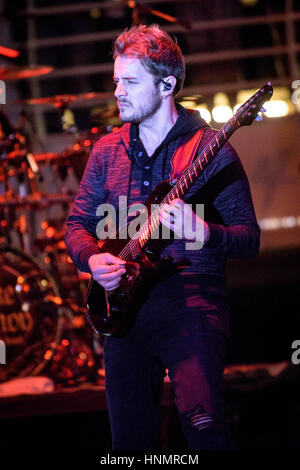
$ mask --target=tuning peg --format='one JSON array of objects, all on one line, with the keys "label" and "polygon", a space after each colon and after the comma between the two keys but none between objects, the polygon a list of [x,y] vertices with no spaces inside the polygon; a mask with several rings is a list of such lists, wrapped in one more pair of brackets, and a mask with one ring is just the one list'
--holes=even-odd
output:
[{"label": "tuning peg", "polygon": [[267,110],[263,107],[261,107],[260,110],[262,112],[266,112]]},{"label": "tuning peg", "polygon": [[262,121],[262,116],[260,115],[256,115],[258,116],[254,119],[257,121]]}]

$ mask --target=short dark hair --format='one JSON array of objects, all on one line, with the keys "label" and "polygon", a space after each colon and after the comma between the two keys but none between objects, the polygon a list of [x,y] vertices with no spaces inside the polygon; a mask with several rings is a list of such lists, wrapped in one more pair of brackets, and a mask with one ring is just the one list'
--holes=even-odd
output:
[{"label": "short dark hair", "polygon": [[149,26],[145,25],[134,26],[121,33],[118,38],[114,41],[113,52],[114,60],[118,56],[122,55],[139,58],[142,64],[154,77],[156,86],[161,80],[170,75],[176,77],[176,85],[172,94],[176,95],[182,88],[185,76],[185,67],[183,55],[176,41],[173,40],[168,33],[160,29],[158,25],[153,24]]}]

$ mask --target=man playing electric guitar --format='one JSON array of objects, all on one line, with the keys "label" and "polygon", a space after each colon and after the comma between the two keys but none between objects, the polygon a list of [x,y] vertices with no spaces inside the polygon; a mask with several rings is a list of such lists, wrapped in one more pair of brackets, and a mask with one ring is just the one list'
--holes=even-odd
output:
[{"label": "man playing electric guitar", "polygon": [[[256,219],[247,178],[236,152],[227,142],[204,169],[183,198],[175,197],[158,209],[161,226],[175,234],[163,249],[161,255],[169,255],[173,260],[174,271],[154,285],[141,306],[132,327],[122,336],[106,335],[104,348],[106,389],[114,450],[127,449],[158,450],[160,445],[160,396],[166,369],[173,385],[175,402],[188,446],[192,450],[209,449],[229,449],[234,447],[224,421],[222,387],[224,361],[229,333],[225,283],[226,258],[250,258],[258,253],[260,232]],[[159,27],[142,25],[123,32],[116,40],[114,46],[114,74],[115,92],[121,120],[125,123],[120,129],[98,140],[92,151],[68,220],[65,241],[69,254],[80,270],[91,273],[94,281],[100,285],[107,298],[115,292],[126,275],[126,257],[108,251],[97,242],[104,213],[99,209],[104,203],[113,206],[120,214],[120,196],[127,198],[129,217],[145,202],[150,193],[161,181],[169,180],[174,184],[190,162],[191,156],[186,149],[193,148],[194,160],[216,134],[200,116],[198,112],[189,111],[174,102],[174,96],[182,89],[185,73],[184,60],[179,46]],[[204,219],[195,208],[204,203]]]}]

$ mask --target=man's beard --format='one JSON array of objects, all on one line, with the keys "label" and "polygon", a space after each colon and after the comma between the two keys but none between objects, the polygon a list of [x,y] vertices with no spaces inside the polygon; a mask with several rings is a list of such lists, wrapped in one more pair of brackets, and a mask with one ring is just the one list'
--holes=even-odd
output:
[{"label": "man's beard", "polygon": [[[127,122],[134,123],[138,124],[154,115],[160,107],[162,102],[162,97],[160,96],[158,88],[155,88],[152,93],[152,95],[147,102],[140,106],[138,110],[134,110],[131,114],[130,111],[131,106],[129,105],[122,117],[121,111],[120,114],[120,118],[123,122]],[[129,111],[128,115],[125,114]]]}]

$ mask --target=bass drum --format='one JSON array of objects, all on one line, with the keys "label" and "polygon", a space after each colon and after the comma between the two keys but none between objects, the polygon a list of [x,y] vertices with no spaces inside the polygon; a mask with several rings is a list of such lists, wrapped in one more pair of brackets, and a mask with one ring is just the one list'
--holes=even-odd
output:
[{"label": "bass drum", "polygon": [[39,262],[22,252],[6,245],[0,245],[0,339],[5,343],[6,355],[5,364],[0,365],[0,382],[7,381],[13,378],[42,375],[52,378],[56,385],[70,386],[93,379],[95,372],[95,364],[89,330],[85,329],[85,316],[82,310],[63,301],[60,296],[58,287],[55,281],[43,268]]},{"label": "bass drum", "polygon": [[0,245],[0,339],[4,342],[6,350],[6,363],[0,367],[0,382],[5,381],[14,377],[23,377],[31,375],[39,375],[47,364],[47,351],[52,350],[54,346],[60,339],[62,316],[58,305],[60,301],[56,284],[32,258],[20,251],[5,245]]}]

